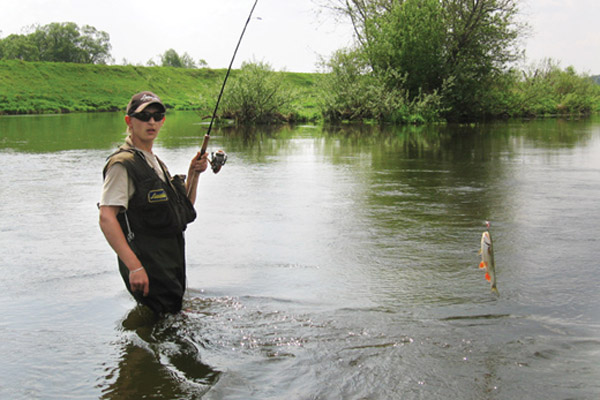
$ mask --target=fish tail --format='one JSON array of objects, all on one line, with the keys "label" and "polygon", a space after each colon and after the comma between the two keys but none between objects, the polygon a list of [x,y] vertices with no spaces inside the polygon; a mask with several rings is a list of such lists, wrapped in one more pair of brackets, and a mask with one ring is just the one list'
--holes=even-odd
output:
[{"label": "fish tail", "polygon": [[491,291],[497,295],[499,295],[499,291],[497,289],[495,284],[491,287]]}]

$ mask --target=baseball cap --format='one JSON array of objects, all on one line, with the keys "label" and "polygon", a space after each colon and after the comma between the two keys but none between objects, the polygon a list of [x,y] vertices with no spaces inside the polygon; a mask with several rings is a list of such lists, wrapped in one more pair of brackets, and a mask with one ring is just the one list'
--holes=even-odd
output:
[{"label": "baseball cap", "polygon": [[158,96],[152,92],[148,91],[143,91],[132,96],[132,97],[126,108],[126,113],[130,114],[143,111],[146,107],[152,104],[157,104],[163,109],[159,112],[166,112],[166,108]]}]

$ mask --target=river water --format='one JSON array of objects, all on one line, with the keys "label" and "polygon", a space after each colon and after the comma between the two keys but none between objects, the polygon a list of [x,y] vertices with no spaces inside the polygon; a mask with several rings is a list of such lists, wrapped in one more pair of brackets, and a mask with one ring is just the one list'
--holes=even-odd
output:
[{"label": "river water", "polygon": [[[215,130],[209,148],[226,150],[230,159],[219,174],[205,173],[200,179],[197,220],[187,230],[188,289],[183,313],[158,319],[133,303],[119,277],[115,256],[99,231],[97,210],[104,159],[124,138],[121,114],[0,117],[0,277],[0,399],[26,399],[596,399],[600,398],[600,268],[598,264],[600,209],[600,119],[519,121],[463,126],[385,128],[321,127],[304,126],[274,130]],[[154,149],[174,173],[184,173],[206,129],[194,113],[170,113]],[[478,245],[487,219],[494,240],[499,296],[493,294],[479,267]]]}]

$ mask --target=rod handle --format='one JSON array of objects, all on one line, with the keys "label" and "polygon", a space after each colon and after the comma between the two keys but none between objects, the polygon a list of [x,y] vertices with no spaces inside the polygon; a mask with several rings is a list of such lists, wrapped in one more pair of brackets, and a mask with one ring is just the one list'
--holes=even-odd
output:
[{"label": "rod handle", "polygon": [[209,136],[208,134],[204,136],[204,138],[203,143],[200,152],[200,156],[204,155],[206,152],[208,144],[210,138],[210,134]]}]

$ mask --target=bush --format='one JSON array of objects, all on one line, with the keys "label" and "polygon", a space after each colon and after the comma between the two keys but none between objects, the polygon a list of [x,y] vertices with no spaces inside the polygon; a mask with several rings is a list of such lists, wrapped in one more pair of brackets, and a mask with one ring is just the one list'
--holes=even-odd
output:
[{"label": "bush", "polygon": [[538,66],[533,66],[523,73],[523,77],[520,81],[515,83],[516,92],[521,100],[516,115],[533,115],[578,114],[589,114],[597,110],[600,100],[600,86],[594,83],[592,79],[584,75],[578,75],[571,66],[562,71],[553,60],[547,60]]},{"label": "bush", "polygon": [[257,124],[287,122],[294,122],[297,118],[297,114],[292,108],[291,104],[295,98],[295,94],[289,86],[285,84],[283,74],[274,72],[269,64],[261,62],[243,63],[240,71],[235,76],[224,94],[221,117],[233,119],[238,124]]},{"label": "bush", "polygon": [[324,119],[329,122],[374,120],[381,123],[385,122],[396,123],[420,123],[438,121],[442,110],[441,102],[442,96],[436,91],[429,94],[419,93],[411,99],[408,91],[405,87],[406,76],[401,76],[393,69],[388,69],[379,73],[373,73],[361,57],[361,53],[350,50],[340,50],[323,66],[327,70],[321,82],[321,101],[320,106]]}]

